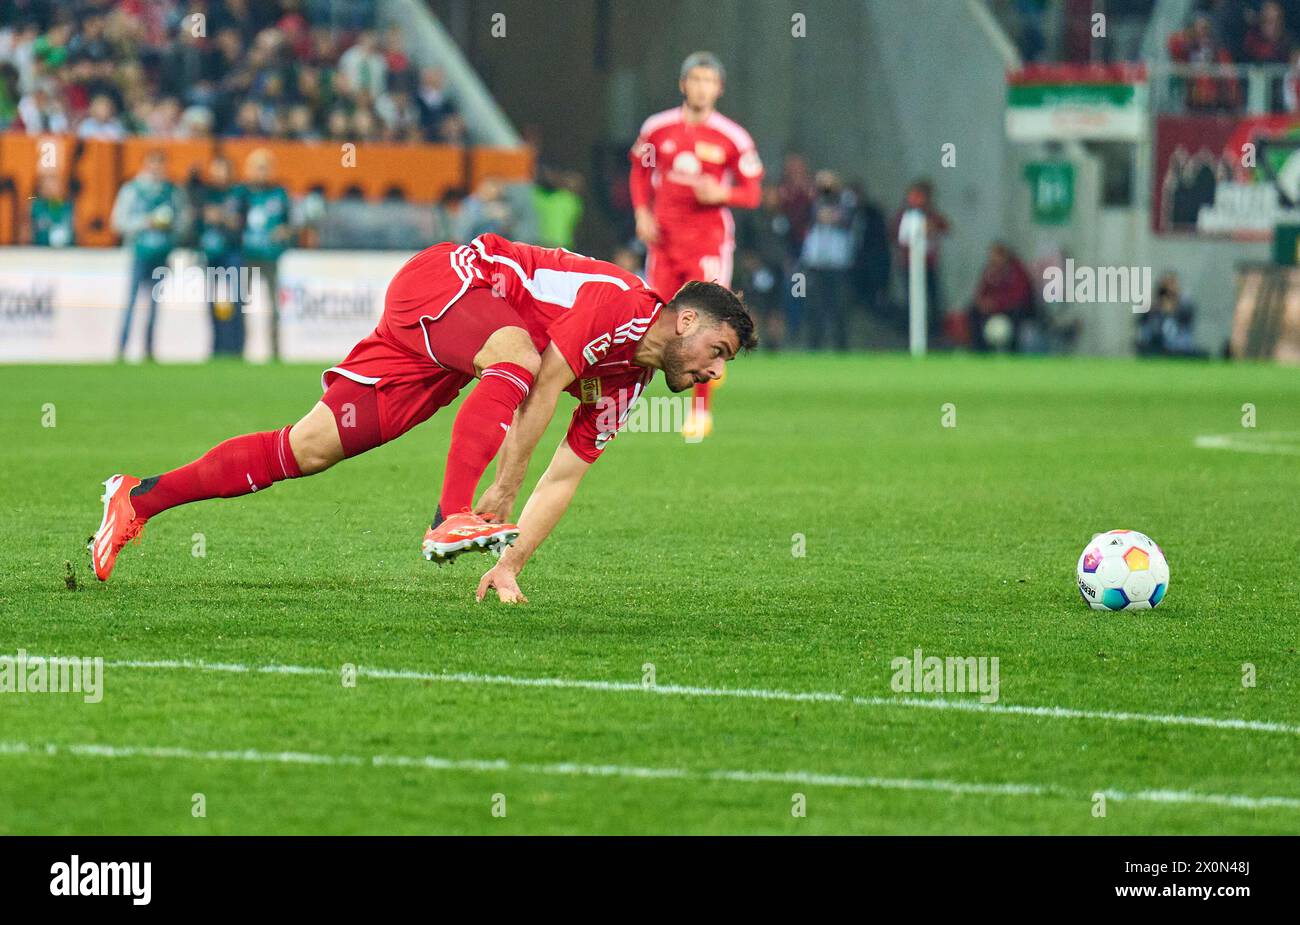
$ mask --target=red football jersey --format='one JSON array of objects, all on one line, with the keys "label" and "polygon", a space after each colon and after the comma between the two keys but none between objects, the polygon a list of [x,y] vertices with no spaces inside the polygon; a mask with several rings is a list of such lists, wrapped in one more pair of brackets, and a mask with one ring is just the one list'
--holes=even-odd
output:
[{"label": "red football jersey", "polygon": [[456,268],[464,280],[463,291],[472,286],[490,286],[522,316],[540,353],[553,342],[577,377],[566,390],[580,400],[567,435],[568,444],[580,458],[593,463],[626,420],[627,413],[653,377],[654,369],[633,364],[634,352],[660,310],[663,300],[636,276],[611,263],[590,258],[560,248],[550,249],[510,241],[495,234],[482,234],[461,252]]},{"label": "red football jersey", "polygon": [[[715,111],[699,123],[687,122],[684,107],[679,106],[647,118],[628,156],[631,163],[630,190],[634,207],[651,206],[663,233],[665,224],[669,234],[677,223],[713,224],[722,222],[722,212],[726,207],[755,208],[760,203],[763,166],[750,134],[736,122]],[[728,200],[720,205],[703,205],[695,198],[694,187],[701,176],[711,176],[730,188]]]}]

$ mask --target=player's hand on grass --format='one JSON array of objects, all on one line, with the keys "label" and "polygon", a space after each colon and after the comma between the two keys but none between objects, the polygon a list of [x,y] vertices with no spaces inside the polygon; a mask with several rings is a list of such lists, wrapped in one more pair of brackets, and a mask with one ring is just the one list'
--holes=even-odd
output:
[{"label": "player's hand on grass", "polygon": [[478,514],[491,521],[502,522],[510,520],[514,508],[517,491],[501,487],[494,483],[484,492],[474,510]]},{"label": "player's hand on grass", "polygon": [[715,178],[707,175],[699,178],[694,187],[694,192],[698,202],[705,205],[718,205],[726,202],[728,195],[728,189]]},{"label": "player's hand on grass", "polygon": [[639,239],[646,244],[655,244],[658,239],[658,229],[657,224],[650,209],[643,207],[636,210],[635,214],[636,226],[636,234]]},{"label": "player's hand on grass", "polygon": [[521,591],[516,580],[516,573],[499,562],[482,577],[476,593],[476,600],[481,602],[490,589],[495,589],[501,602],[509,604],[520,603],[527,603],[527,599]]}]

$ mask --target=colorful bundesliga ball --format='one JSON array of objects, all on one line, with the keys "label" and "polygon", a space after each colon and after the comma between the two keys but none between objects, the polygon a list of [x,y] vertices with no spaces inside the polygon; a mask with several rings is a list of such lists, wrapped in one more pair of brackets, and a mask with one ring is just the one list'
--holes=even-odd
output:
[{"label": "colorful bundesliga ball", "polygon": [[1156,543],[1144,534],[1129,530],[1114,530],[1094,536],[1081,555],[1077,567],[1078,588],[1085,602],[1094,609],[1114,611],[1152,609],[1165,598],[1169,582],[1169,567],[1163,552]]}]

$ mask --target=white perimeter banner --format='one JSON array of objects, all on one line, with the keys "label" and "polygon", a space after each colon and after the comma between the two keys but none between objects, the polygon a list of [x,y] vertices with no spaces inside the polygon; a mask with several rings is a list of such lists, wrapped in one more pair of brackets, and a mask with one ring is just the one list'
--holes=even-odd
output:
[{"label": "white perimeter banner", "polygon": [[[113,362],[116,358],[131,268],[131,252],[126,249],[0,248],[0,362]],[[357,341],[371,333],[382,311],[384,294],[391,278],[410,255],[406,252],[304,251],[286,251],[279,263],[281,350],[283,360],[333,364],[342,359]],[[201,362],[211,356],[212,328],[202,290],[186,289],[187,274],[197,266],[194,252],[177,250],[170,259],[178,296],[160,302],[155,333],[155,358],[162,362]],[[270,349],[266,283],[260,280],[245,305],[246,359],[258,362],[269,359]],[[137,301],[125,358],[136,361],[143,357],[148,304],[142,291]]]}]

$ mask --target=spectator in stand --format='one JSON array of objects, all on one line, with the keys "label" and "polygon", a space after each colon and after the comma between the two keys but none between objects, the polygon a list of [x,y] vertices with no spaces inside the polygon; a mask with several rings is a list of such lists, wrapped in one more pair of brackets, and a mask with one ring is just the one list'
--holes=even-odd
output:
[{"label": "spectator in stand", "polygon": [[1046,9],[1046,0],[1015,0],[1015,8],[1018,20],[1019,31],[1018,42],[1023,57],[1026,62],[1035,62],[1040,60],[1046,45],[1044,24]]},{"label": "spectator in stand", "polygon": [[[1269,65],[1290,65],[1295,43],[1287,28],[1283,8],[1276,0],[1268,0],[1261,7],[1255,22],[1246,34],[1243,45],[1247,63]],[[1285,107],[1286,81],[1284,77],[1269,78],[1269,105],[1271,111],[1280,111]]]},{"label": "spectator in stand", "polygon": [[382,130],[385,140],[393,142],[422,141],[421,113],[411,96],[405,89],[394,89],[385,93],[376,100],[374,109],[382,124]]},{"label": "spectator in stand", "polygon": [[310,142],[320,140],[321,135],[315,128],[315,120],[310,106],[301,103],[293,106],[288,110],[287,121],[287,136],[293,140]]},{"label": "spectator in stand", "polygon": [[241,262],[266,281],[271,323],[271,349],[273,358],[280,359],[278,264],[280,257],[292,242],[293,232],[289,197],[285,189],[274,182],[275,163],[270,151],[259,147],[249,154],[245,163],[245,184],[241,190],[244,219],[241,240]]},{"label": "spectator in stand", "polygon": [[181,106],[175,98],[165,97],[156,101],[150,109],[145,119],[145,133],[157,138],[176,138],[181,136]]},{"label": "spectator in stand", "polygon": [[5,131],[16,121],[18,113],[18,105],[21,98],[21,93],[19,87],[19,73],[15,65],[7,61],[2,61],[0,65],[0,131]]},{"label": "spectator in stand", "polygon": [[141,286],[146,287],[149,303],[144,355],[151,360],[154,354],[154,332],[158,305],[154,285],[166,272],[168,256],[179,240],[180,230],[184,227],[186,215],[181,193],[165,176],[165,155],[155,148],[146,154],[140,173],[119,190],[112,212],[112,226],[132,250],[133,256],[127,300],[118,348],[119,360],[124,356],[130,333],[134,308]]},{"label": "spectator in stand", "polygon": [[[1034,303],[1031,280],[1023,264],[1007,245],[996,241],[991,247],[971,305],[968,309],[972,347],[980,352],[1018,343],[1020,331],[1024,323],[1032,314]],[[990,343],[989,332],[995,331],[1000,327],[1010,332],[1005,344]]]},{"label": "spectator in stand", "polygon": [[75,240],[72,204],[66,193],[62,179],[57,174],[45,174],[40,177],[37,184],[37,195],[33,198],[30,213],[29,237],[31,245],[41,247],[69,247],[74,245]]},{"label": "spectator in stand", "polygon": [[1231,54],[1215,33],[1212,19],[1207,13],[1196,13],[1189,28],[1172,34],[1168,41],[1169,56],[1175,62],[1197,66],[1197,73],[1183,79],[1186,89],[1186,104],[1190,110],[1212,110],[1236,107],[1240,101],[1240,88],[1238,82],[1229,76],[1216,72],[1220,66],[1232,64]]},{"label": "spectator in stand", "polygon": [[858,231],[854,262],[854,284],[868,312],[882,320],[888,320],[887,296],[891,270],[890,235],[884,212],[868,198],[863,183],[855,182],[850,188],[857,203],[856,223]]},{"label": "spectator in stand", "polygon": [[33,19],[9,25],[8,21],[0,21],[0,58],[12,64],[18,76],[17,84],[20,96],[29,91],[35,85],[37,77],[34,48],[36,40],[40,34],[39,26]]},{"label": "spectator in stand", "polygon": [[[782,174],[778,189],[781,211],[785,221],[785,238],[787,250],[787,268],[791,273],[800,259],[803,243],[812,221],[812,205],[816,193],[806,160],[800,153],[788,153],[784,160]],[[791,344],[798,339],[801,330],[804,298],[794,296],[794,287],[786,287],[786,336]]]},{"label": "spectator in stand", "polygon": [[778,350],[785,345],[785,301],[793,268],[789,260],[786,242],[788,223],[781,209],[780,195],[776,186],[766,186],[763,191],[759,209],[743,211],[738,217],[737,289],[744,292],[747,304],[755,315],[760,331],[760,342],[765,349]]},{"label": "spectator in stand", "polygon": [[275,25],[282,32],[294,58],[299,62],[307,62],[311,60],[314,45],[309,22],[301,10],[302,0],[281,0],[282,15]]},{"label": "spectator in stand", "polygon": [[40,78],[30,93],[24,96],[18,103],[18,118],[14,128],[20,127],[30,135],[35,135],[51,133],[66,133],[71,125],[57,91],[57,86],[50,78]]},{"label": "spectator in stand", "polygon": [[345,108],[341,106],[331,109],[326,122],[326,138],[338,142],[346,142],[353,139],[349,114]]},{"label": "spectator in stand", "polygon": [[38,74],[56,74],[68,61],[68,46],[73,34],[73,26],[70,21],[64,20],[55,24],[35,40],[32,51]]},{"label": "spectator in stand", "polygon": [[[181,21],[176,33],[176,41],[164,52],[159,78],[160,89],[165,93],[181,98],[185,103],[212,106],[218,99],[218,85],[222,76],[221,70],[222,56],[216,44],[208,39],[205,24],[201,34],[196,34],[195,21],[188,16]],[[191,15],[198,15],[192,9]]]},{"label": "spectator in stand", "polygon": [[462,146],[468,143],[468,132],[466,124],[461,115],[457,113],[452,113],[444,118],[440,124],[437,136],[433,140],[443,144]]},{"label": "spectator in stand", "polygon": [[892,238],[897,244],[897,261],[905,288],[905,304],[910,305],[910,243],[915,221],[920,217],[925,217],[926,245],[925,265],[928,320],[927,327],[932,337],[941,329],[945,312],[941,283],[941,241],[951,230],[950,221],[934,206],[933,185],[928,179],[918,179],[909,186],[903,203],[895,214],[892,224]]},{"label": "spectator in stand", "polygon": [[439,138],[442,122],[456,111],[451,97],[446,88],[444,72],[439,68],[426,68],[420,71],[419,85],[416,101],[420,111],[422,127],[425,139],[433,141]]},{"label": "spectator in stand", "polygon": [[261,109],[257,103],[251,100],[246,100],[238,109],[232,129],[228,134],[234,137],[261,137],[265,135],[265,128],[262,121],[262,114]]},{"label": "spectator in stand", "polygon": [[[1247,29],[1247,14],[1256,12],[1238,0],[1203,0],[1204,13],[1210,18],[1212,33],[1217,36],[1233,61],[1244,58],[1244,42]],[[1258,4],[1258,0],[1248,0],[1253,3]]]},{"label": "spectator in stand", "polygon": [[415,71],[405,51],[403,32],[401,26],[393,25],[386,31],[382,49],[387,75],[387,90],[413,93],[416,87]]},{"label": "spectator in stand", "polygon": [[90,100],[96,95],[105,94],[114,98],[115,105],[121,104],[114,78],[114,65],[112,49],[106,37],[105,20],[103,15],[90,14],[81,19],[79,33],[70,39],[68,63],[66,70],[68,85],[66,89],[69,106],[75,112],[84,112]]},{"label": "spectator in stand", "polygon": [[826,340],[841,352],[848,349],[849,334],[850,284],[856,249],[856,225],[857,201],[832,170],[819,170],[815,178],[816,195],[812,208],[812,224],[803,242],[800,265],[807,275],[806,306],[810,348],[818,351]]},{"label": "spectator in stand", "polygon": [[338,67],[340,74],[346,76],[351,87],[368,92],[373,100],[381,95],[387,88],[387,67],[384,56],[380,52],[375,34],[371,29],[362,32],[356,43],[339,58]]},{"label": "spectator in stand", "polygon": [[1253,25],[1248,29],[1243,42],[1244,60],[1249,63],[1264,64],[1288,64],[1295,43],[1287,28],[1283,7],[1275,0],[1267,0],[1261,7]]},{"label": "spectator in stand", "polygon": [[357,142],[376,142],[382,139],[382,124],[373,111],[367,106],[359,106],[352,115],[351,123],[352,133],[352,139]]},{"label": "spectator in stand", "polygon": [[812,224],[812,206],[816,193],[807,163],[802,154],[793,153],[786,155],[778,191],[782,210],[787,220],[787,242],[791,256],[797,258],[801,252],[804,238]]},{"label": "spectator in stand", "polygon": [[1163,275],[1158,284],[1156,296],[1150,309],[1139,321],[1136,345],[1138,354],[1144,356],[1158,356],[1200,358],[1206,357],[1206,352],[1196,348],[1193,334],[1195,306],[1182,296],[1179,279],[1175,273],[1170,272]]},{"label": "spectator in stand", "polygon": [[78,127],[77,134],[79,138],[90,140],[101,140],[118,141],[124,138],[126,133],[121,122],[116,113],[116,108],[111,98],[106,95],[99,95],[92,99],[88,113]]},{"label": "spectator in stand", "polygon": [[215,117],[211,109],[200,105],[194,105],[187,108],[182,114],[178,137],[193,139],[204,139],[212,137],[215,123]]}]

